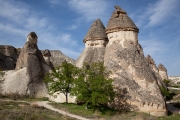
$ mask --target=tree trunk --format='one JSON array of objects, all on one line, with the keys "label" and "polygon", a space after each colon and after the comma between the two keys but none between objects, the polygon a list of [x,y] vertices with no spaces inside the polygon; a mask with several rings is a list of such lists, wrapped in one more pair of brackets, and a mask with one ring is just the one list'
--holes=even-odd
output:
[{"label": "tree trunk", "polygon": [[68,103],[68,91],[66,94],[66,103]]}]

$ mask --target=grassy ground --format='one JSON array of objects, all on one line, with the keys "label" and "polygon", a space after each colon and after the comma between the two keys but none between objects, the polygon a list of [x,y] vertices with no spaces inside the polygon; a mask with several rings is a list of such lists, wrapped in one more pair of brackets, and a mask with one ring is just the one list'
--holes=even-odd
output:
[{"label": "grassy ground", "polygon": [[84,105],[68,104],[53,103],[49,103],[53,106],[57,108],[65,111],[68,112],[91,119],[100,120],[157,120],[159,119],[155,117],[145,113],[131,112],[121,112],[110,109],[106,109],[103,113],[99,111],[98,110],[94,111],[91,109],[85,109],[85,106]]},{"label": "grassy ground", "polygon": [[104,114],[102,112],[98,111],[94,111],[91,109],[85,109],[85,107],[84,105],[68,104],[62,103],[64,104],[56,103],[49,103],[53,106],[60,109],[70,113],[85,117],[90,119],[101,120],[180,120],[180,115],[172,115],[161,117],[155,117],[145,113],[135,112],[121,112],[113,110],[107,109]]},{"label": "grassy ground", "polygon": [[[13,98],[12,100],[16,99],[14,103],[14,101],[6,102],[8,101],[0,101],[0,120],[73,120],[73,118],[70,118],[66,116],[60,114],[56,112],[51,111],[43,107],[40,107],[36,105],[30,105],[29,103],[23,102],[18,102],[16,101],[21,101],[19,100],[30,102],[47,100],[47,98],[40,98],[42,99],[36,98]],[[180,115],[172,115],[161,117],[155,117],[145,113],[131,112],[121,112],[110,109],[104,109],[104,111],[103,113],[98,110],[94,111],[91,109],[85,109],[85,105],[67,104],[53,103],[49,103],[56,108],[60,109],[67,112],[91,119],[96,120],[180,120]]]},{"label": "grassy ground", "polygon": [[60,114],[56,112],[51,111],[43,107],[40,107],[36,105],[30,105],[29,103],[21,102],[17,102],[9,101],[11,102],[5,101],[0,101],[0,120],[76,120]]}]

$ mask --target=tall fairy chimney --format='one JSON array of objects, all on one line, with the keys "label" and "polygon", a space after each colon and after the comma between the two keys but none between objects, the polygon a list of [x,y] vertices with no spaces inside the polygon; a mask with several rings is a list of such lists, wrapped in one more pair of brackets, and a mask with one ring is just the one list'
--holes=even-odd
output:
[{"label": "tall fairy chimney", "polygon": [[104,60],[104,54],[106,45],[108,42],[108,40],[105,32],[105,28],[100,19],[96,19],[98,20],[95,20],[92,24],[83,41],[85,43],[85,47],[82,53],[79,57],[76,62],[76,66],[78,67],[82,67],[82,66],[84,62],[88,62],[88,63],[101,61],[102,63]]},{"label": "tall fairy chimney", "polygon": [[156,79],[151,69],[147,60],[144,56],[142,47],[138,42],[138,34],[139,30],[132,20],[128,16],[126,12],[118,6],[115,6],[115,10],[109,20],[106,31],[107,36],[109,41],[106,47],[104,58],[104,64],[107,69],[112,72],[110,77],[114,80],[113,84],[114,84],[116,90],[121,97],[115,99],[114,103],[111,104],[111,106],[117,109],[119,108],[122,109],[119,105],[124,104],[126,110],[132,110],[145,112],[157,116],[161,116],[166,115],[167,110],[166,109],[166,104],[160,90]]}]

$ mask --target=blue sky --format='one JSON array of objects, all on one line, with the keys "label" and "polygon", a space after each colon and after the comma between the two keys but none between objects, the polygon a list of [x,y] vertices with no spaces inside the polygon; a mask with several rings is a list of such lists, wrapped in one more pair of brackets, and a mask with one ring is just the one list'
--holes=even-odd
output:
[{"label": "blue sky", "polygon": [[79,56],[84,48],[83,38],[84,38],[93,21],[99,17],[105,26],[107,26],[107,23],[111,15],[114,10],[114,6],[118,5],[125,10],[140,30],[138,39],[143,48],[145,56],[149,53],[154,60],[155,60],[156,64],[162,63],[166,67],[168,71],[168,75],[174,76],[180,75],[180,0],[0,0],[0,44],[3,45],[13,45],[11,46],[22,48],[25,43],[27,34],[32,31],[36,32],[38,36],[38,45],[40,50],[46,49],[55,50],[59,50],[68,56],[75,59]]}]

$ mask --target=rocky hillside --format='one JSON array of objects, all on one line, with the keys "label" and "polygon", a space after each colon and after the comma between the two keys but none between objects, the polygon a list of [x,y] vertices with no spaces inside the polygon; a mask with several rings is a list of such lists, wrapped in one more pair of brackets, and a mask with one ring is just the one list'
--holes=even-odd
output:
[{"label": "rocky hillside", "polygon": [[75,60],[63,54],[61,51],[57,50],[50,50],[51,55],[50,59],[51,61],[54,66],[55,67],[61,65],[61,63],[65,60],[70,63],[75,64]]}]

